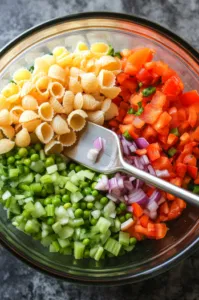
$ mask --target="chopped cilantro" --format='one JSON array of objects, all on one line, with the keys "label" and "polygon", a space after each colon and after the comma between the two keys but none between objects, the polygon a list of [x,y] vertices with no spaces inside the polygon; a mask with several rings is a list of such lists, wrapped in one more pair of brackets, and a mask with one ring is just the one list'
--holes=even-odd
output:
[{"label": "chopped cilantro", "polygon": [[30,66],[29,71],[32,73],[34,70],[34,66],[32,66],[34,65]]},{"label": "chopped cilantro", "polygon": [[132,140],[132,138],[128,131],[126,130],[123,134],[123,136],[126,138],[124,139],[131,140]]},{"label": "chopped cilantro", "polygon": [[155,93],[156,91],[156,87],[147,87],[149,88],[145,88],[142,92],[142,95],[145,97],[147,97]]}]

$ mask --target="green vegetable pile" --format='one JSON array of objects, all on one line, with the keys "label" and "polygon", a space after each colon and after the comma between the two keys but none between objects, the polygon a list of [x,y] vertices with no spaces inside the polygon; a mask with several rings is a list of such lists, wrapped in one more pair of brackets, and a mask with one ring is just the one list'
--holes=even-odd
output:
[{"label": "green vegetable pile", "polygon": [[123,202],[117,205],[95,189],[96,182],[101,175],[86,169],[82,166],[68,161],[63,157],[59,155],[54,155],[46,156],[42,145],[37,144],[33,146],[25,148],[15,148],[10,152],[0,156],[0,202],[7,210],[7,216],[15,227],[41,242],[43,246],[48,247],[50,252],[58,252],[65,255],[74,255],[75,259],[79,259],[91,257],[97,261],[107,256],[115,256],[122,255],[125,251],[130,251],[135,247],[136,239],[132,237],[126,232],[120,231],[121,224],[133,216],[126,212],[126,206]]}]

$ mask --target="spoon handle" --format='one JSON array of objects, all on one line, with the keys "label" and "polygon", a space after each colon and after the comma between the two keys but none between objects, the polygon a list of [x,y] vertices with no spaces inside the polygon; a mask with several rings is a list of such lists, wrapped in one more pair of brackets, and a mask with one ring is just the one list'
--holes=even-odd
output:
[{"label": "spoon handle", "polygon": [[199,196],[188,191],[184,189],[170,183],[164,180],[150,174],[131,165],[124,161],[123,157],[122,156],[120,152],[120,161],[123,169],[121,170],[124,172],[130,173],[137,178],[144,181],[149,184],[154,186],[164,191],[172,194],[177,197],[182,199],[191,204],[199,206]]}]

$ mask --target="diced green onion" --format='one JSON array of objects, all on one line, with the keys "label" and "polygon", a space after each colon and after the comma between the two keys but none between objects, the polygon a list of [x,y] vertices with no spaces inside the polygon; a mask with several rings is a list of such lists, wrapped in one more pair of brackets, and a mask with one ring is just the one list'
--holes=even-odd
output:
[{"label": "diced green onion", "polygon": [[156,87],[150,87],[143,89],[142,94],[144,97],[147,97],[155,93],[156,91]]},{"label": "diced green onion", "polygon": [[172,128],[170,131],[170,133],[175,134],[173,135],[179,136],[179,134],[180,136],[179,131],[177,127],[176,128]]}]

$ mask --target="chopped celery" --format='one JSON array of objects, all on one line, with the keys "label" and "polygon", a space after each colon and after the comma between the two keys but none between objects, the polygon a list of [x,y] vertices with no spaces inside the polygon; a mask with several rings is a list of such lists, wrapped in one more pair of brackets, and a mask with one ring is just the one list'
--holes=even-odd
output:
[{"label": "chopped celery", "polygon": [[68,181],[65,186],[65,188],[71,192],[72,193],[74,193],[78,191],[78,187],[69,181]]},{"label": "chopped celery", "polygon": [[19,175],[19,171],[16,167],[16,169],[9,169],[9,177],[12,178],[20,176]]},{"label": "chopped celery", "polygon": [[35,209],[35,207],[33,203],[31,202],[27,202],[29,203],[25,204],[24,208],[27,212],[32,213]]},{"label": "chopped celery", "polygon": [[35,181],[36,183],[40,182],[41,175],[40,174],[36,174],[35,177]]},{"label": "chopped celery", "polygon": [[4,200],[4,201],[10,198],[12,195],[10,192],[10,191],[7,190],[2,196],[2,200]]},{"label": "chopped celery", "polygon": [[54,235],[49,235],[44,238],[41,239],[41,244],[45,247],[51,246],[50,245],[56,238],[57,237],[53,234]]},{"label": "chopped celery", "polygon": [[40,160],[39,161],[35,161],[31,162],[30,169],[36,172],[37,173],[43,173],[45,170],[44,162]]},{"label": "chopped celery", "polygon": [[79,219],[75,219],[72,221],[72,225],[75,227],[78,227],[84,224],[84,219],[82,218],[77,218]]},{"label": "chopped celery", "polygon": [[82,259],[84,255],[85,245],[83,243],[76,241],[74,243],[74,255],[75,259]]},{"label": "chopped celery", "polygon": [[128,246],[129,244],[130,236],[131,235],[127,232],[120,231],[119,234],[119,243],[125,246]]},{"label": "chopped celery", "polygon": [[25,232],[30,233],[28,234],[38,233],[40,229],[40,223],[35,219],[30,219],[32,220],[28,220],[25,225]]},{"label": "chopped celery", "polygon": [[71,200],[73,203],[77,203],[78,202],[82,199],[83,199],[83,195],[79,192],[74,192],[76,193],[71,194]]},{"label": "chopped celery", "polygon": [[92,180],[95,175],[96,174],[88,170],[83,170],[85,171],[81,171],[79,172],[83,172],[84,177],[88,178],[88,179]]},{"label": "chopped celery", "polygon": [[52,165],[46,168],[48,174],[52,174],[55,173],[58,169],[57,165],[55,164],[53,165]]},{"label": "chopped celery", "polygon": [[35,208],[33,212],[32,211],[32,216],[35,218],[39,218],[46,215],[46,212],[44,208],[40,202],[36,202],[34,206],[35,206]]},{"label": "chopped celery", "polygon": [[60,246],[59,248],[59,243],[57,241],[53,241],[51,245],[50,246],[49,250],[52,254],[53,253],[59,252]]},{"label": "chopped celery", "polygon": [[118,256],[119,253],[121,248],[121,244],[117,241],[112,238],[109,238],[106,243],[104,247],[105,251],[106,250],[115,256]]},{"label": "chopped celery", "polygon": [[104,210],[104,215],[107,217],[111,217],[109,216],[113,213],[115,213],[115,211],[116,207],[114,202],[112,201],[110,201],[105,205]]},{"label": "chopped celery", "polygon": [[58,166],[58,170],[61,171],[66,170],[66,165],[63,161],[62,163],[60,163],[56,166]]},{"label": "chopped celery", "polygon": [[104,218],[105,217],[100,217],[96,225],[96,226],[99,230],[101,233],[106,233],[110,226],[111,226],[111,222]]},{"label": "chopped celery", "polygon": [[59,233],[62,229],[62,227],[60,223],[61,222],[56,222],[56,223],[52,225],[52,229],[53,229],[55,233],[59,234]]},{"label": "chopped celery", "polygon": [[65,239],[71,237],[73,235],[74,231],[75,230],[71,227],[67,225],[66,225],[64,226],[63,226],[59,232],[58,233],[58,234],[61,239]]},{"label": "chopped celery", "polygon": [[106,233],[100,235],[100,237],[102,245],[106,243],[107,239],[111,236],[111,231],[108,229],[106,232]]},{"label": "chopped celery", "polygon": [[64,248],[69,246],[70,244],[69,240],[61,239],[58,238],[58,241],[61,248]]},{"label": "chopped celery", "polygon": [[104,251],[104,249],[101,245],[97,250],[94,256],[94,259],[97,261],[99,261]]},{"label": "chopped celery", "polygon": [[46,158],[46,157],[43,149],[41,149],[40,152],[40,158],[43,162]]},{"label": "chopped celery", "polygon": [[25,183],[23,184],[28,183],[26,184],[31,183],[34,181],[34,177],[33,173],[29,173],[29,174],[20,178],[20,183]]},{"label": "chopped celery", "polygon": [[100,246],[96,246],[90,249],[90,257],[93,258],[94,258],[94,257],[96,254],[99,247]]},{"label": "chopped celery", "polygon": [[40,182],[44,184],[50,183],[54,182],[52,181],[52,177],[49,175],[47,174],[45,175],[40,178]]},{"label": "chopped celery", "polygon": [[47,216],[54,216],[55,212],[55,208],[53,204],[49,204],[46,206],[46,210]]},{"label": "chopped celery", "polygon": [[135,245],[127,245],[129,246],[124,246],[124,250],[128,252],[132,251],[135,247]]}]

